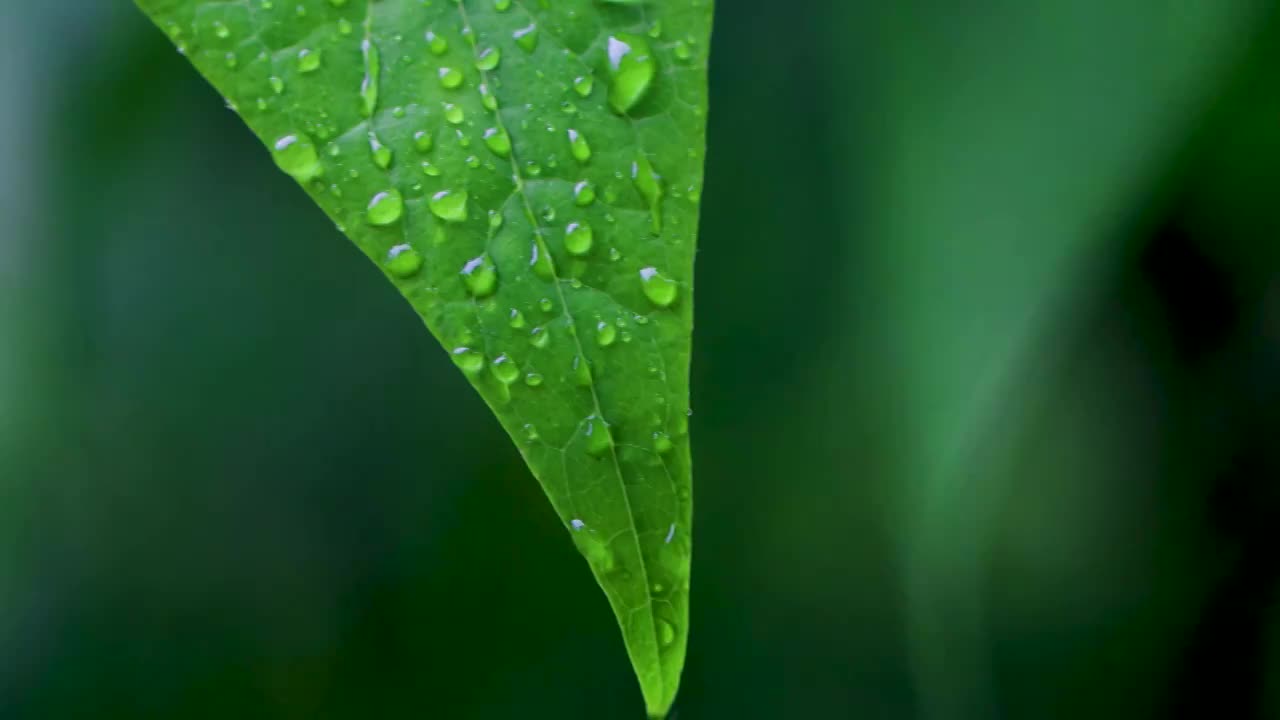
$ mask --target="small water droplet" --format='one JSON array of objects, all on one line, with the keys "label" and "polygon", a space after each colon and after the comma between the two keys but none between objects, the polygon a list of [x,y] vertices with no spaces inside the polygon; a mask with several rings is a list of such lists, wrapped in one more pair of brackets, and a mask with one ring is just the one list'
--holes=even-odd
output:
[{"label": "small water droplet", "polygon": [[444,106],[444,113],[446,121],[455,125],[461,124],[465,119],[465,111],[460,106],[447,102]]},{"label": "small water droplet", "polygon": [[278,167],[302,184],[321,176],[323,172],[315,146],[307,136],[299,133],[282,136],[273,145],[273,157]]},{"label": "small water droplet", "polygon": [[230,37],[230,30],[222,21],[214,21],[213,26],[215,35],[217,38],[224,39]]},{"label": "small water droplet", "polygon": [[527,52],[531,52],[535,50],[538,44],[538,31],[536,23],[532,23],[513,32],[512,36],[520,47]]},{"label": "small water droplet", "polygon": [[583,180],[576,184],[574,188],[575,203],[580,207],[585,207],[590,205],[596,200],[596,194],[594,188],[589,181]]},{"label": "small water droplet", "polygon": [[658,175],[645,155],[641,154],[637,156],[633,162],[631,170],[632,180],[636,188],[650,208],[654,232],[661,232],[661,205],[663,194],[663,187],[661,181],[661,176]]},{"label": "small water droplet", "polygon": [[399,278],[404,279],[414,276],[420,271],[423,265],[423,257],[408,244],[404,243],[392,247],[388,253],[385,267],[389,272]]},{"label": "small water droplet", "polygon": [[602,321],[597,324],[597,331],[596,336],[597,344],[603,347],[611,346],[616,341],[617,335],[617,331],[615,327],[607,322]]},{"label": "small water droplet", "polygon": [[592,152],[588,142],[584,136],[575,129],[568,129],[567,133],[570,141],[571,152],[575,159],[583,163],[587,162],[591,158]]},{"label": "small water droplet", "polygon": [[483,354],[477,351],[467,347],[456,347],[452,352],[452,357],[455,365],[468,375],[474,375],[479,373],[485,366],[485,360]]},{"label": "small water droplet", "polygon": [[555,267],[551,256],[540,236],[535,235],[531,248],[530,265],[535,275],[545,281],[549,282],[555,280]]},{"label": "small water droplet", "polygon": [[485,131],[483,136],[487,147],[496,155],[502,158],[506,158],[510,156],[512,149],[511,139],[507,133],[500,128],[490,128]]},{"label": "small water droplet", "polygon": [[597,457],[604,455],[613,447],[613,441],[608,426],[601,418],[593,415],[587,421],[584,433],[586,440],[586,450],[589,455]]},{"label": "small water droplet", "polygon": [[421,152],[428,152],[434,147],[434,138],[431,132],[425,130],[415,132],[414,137],[415,147]]},{"label": "small water droplet", "polygon": [[297,66],[299,71],[303,73],[309,73],[318,69],[321,64],[321,54],[319,50],[303,49],[299,51],[297,58]]},{"label": "small water droplet", "polygon": [[425,38],[428,43],[431,53],[438,56],[443,55],[448,49],[448,43],[446,39],[438,35],[432,31],[427,31]]},{"label": "small water droplet", "polygon": [[511,308],[509,315],[509,326],[514,329],[521,329],[526,327],[526,321],[522,313],[517,308]]},{"label": "small water droplet", "polygon": [[491,372],[498,381],[505,385],[510,385],[516,382],[520,376],[520,370],[518,366],[510,357],[505,354],[501,354],[494,358],[490,366]]},{"label": "small water droplet", "polygon": [[501,57],[501,51],[497,48],[491,47],[482,51],[478,56],[475,64],[478,70],[486,72],[494,70],[498,67]]},{"label": "small water droplet", "polygon": [[591,76],[581,76],[574,79],[573,86],[578,95],[582,97],[586,97],[590,95],[594,86],[594,78]]},{"label": "small water droplet", "polygon": [[669,453],[673,448],[673,443],[666,433],[659,431],[652,434],[653,441],[655,450],[661,454]]},{"label": "small water droplet", "polygon": [[465,78],[459,70],[453,68],[443,67],[438,69],[438,78],[441,86],[447,89],[454,89],[460,86]]},{"label": "small water droplet", "polygon": [[524,380],[529,387],[538,387],[542,385],[544,381],[544,379],[542,375],[538,373],[529,373]]},{"label": "small water droplet", "polygon": [[677,299],[679,292],[679,284],[668,278],[653,267],[646,267],[639,271],[644,294],[654,305],[665,308],[671,306]]},{"label": "small water droplet", "polygon": [[585,223],[572,222],[566,227],[564,243],[566,249],[571,255],[583,256],[589,253],[593,244],[593,232],[591,227]]},{"label": "small water droplet", "polygon": [[467,262],[460,272],[467,290],[472,295],[477,298],[483,298],[493,294],[496,290],[497,284],[497,275],[496,268],[487,255],[481,255]]},{"label": "small water droplet", "polygon": [[403,213],[404,204],[401,193],[395,188],[375,194],[370,200],[367,211],[367,218],[371,225],[382,226],[389,225],[399,220]]},{"label": "small water droplet", "polygon": [[546,328],[540,327],[536,327],[531,331],[530,342],[533,347],[541,349],[547,347],[551,333]]},{"label": "small water droplet", "polygon": [[429,201],[430,210],[435,216],[447,222],[464,222],[467,218],[468,193],[464,191],[454,191],[444,190],[433,195]]},{"label": "small water droplet", "polygon": [[667,647],[674,643],[676,636],[676,631],[674,626],[670,623],[664,620],[658,620],[658,627],[659,639],[662,646]]},{"label": "small water droplet", "polygon": [[377,110],[380,70],[378,49],[367,37],[361,44],[364,67],[364,74],[360,90],[362,116],[367,118],[372,117]]},{"label": "small water droplet", "polygon": [[539,301],[539,308],[545,312],[550,312],[554,310],[554,304],[550,298],[543,297]]}]

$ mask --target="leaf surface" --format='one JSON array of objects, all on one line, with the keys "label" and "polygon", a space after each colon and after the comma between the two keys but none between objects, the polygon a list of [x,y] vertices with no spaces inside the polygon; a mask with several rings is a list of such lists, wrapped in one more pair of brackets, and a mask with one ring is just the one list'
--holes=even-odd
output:
[{"label": "leaf surface", "polygon": [[[651,717],[664,717],[674,699],[686,653],[692,515],[688,415],[693,266],[705,139],[706,65],[712,10],[710,0],[137,0],[140,6],[241,115],[272,155],[402,293],[512,436],[607,596],[619,623]],[[270,190],[263,190],[263,212],[270,212]]]}]

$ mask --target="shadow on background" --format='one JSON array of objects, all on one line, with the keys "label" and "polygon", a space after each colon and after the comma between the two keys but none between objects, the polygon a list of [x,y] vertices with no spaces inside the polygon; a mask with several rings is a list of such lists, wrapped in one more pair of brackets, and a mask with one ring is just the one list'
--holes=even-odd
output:
[{"label": "shadow on background", "polygon": [[[1273,3],[1122,0],[816,3],[804,10],[762,0],[725,0],[718,9],[710,155],[699,266],[694,418],[698,520],[691,655],[678,708],[680,718],[1280,717],[1280,578],[1268,542],[1280,505],[1280,273],[1280,92],[1280,15]],[[636,718],[642,707],[610,612],[515,449],[408,307],[272,163],[237,119],[128,3],[9,3],[0,15],[0,481],[0,717]]]}]

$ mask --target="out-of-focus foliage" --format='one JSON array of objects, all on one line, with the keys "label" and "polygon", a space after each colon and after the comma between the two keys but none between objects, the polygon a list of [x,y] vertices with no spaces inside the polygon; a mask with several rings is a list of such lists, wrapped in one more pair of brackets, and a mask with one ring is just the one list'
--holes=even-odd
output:
[{"label": "out-of-focus foliage", "polygon": [[[1280,427],[1280,221],[1273,196],[1280,185],[1280,17],[1274,3],[1153,0],[948,3],[739,3],[718,8],[693,384],[700,512],[689,658],[678,717],[1066,718],[1274,717],[1280,710],[1276,564],[1266,551],[1277,512],[1275,427]],[[4,548],[0,552],[0,716],[36,719],[90,713],[103,717],[633,717],[636,698],[609,613],[589,591],[559,523],[494,422],[380,279],[349,273],[354,251],[295,192],[204,88],[191,87],[167,48],[126,3],[5,5],[0,114],[6,201],[22,211],[0,240]],[[428,474],[392,450],[420,443],[436,462]],[[215,190],[229,198],[221,208],[200,200]]]}]

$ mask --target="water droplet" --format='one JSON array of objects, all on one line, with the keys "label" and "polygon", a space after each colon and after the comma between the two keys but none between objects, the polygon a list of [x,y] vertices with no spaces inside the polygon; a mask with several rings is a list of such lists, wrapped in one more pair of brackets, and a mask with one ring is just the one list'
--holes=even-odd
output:
[{"label": "water droplet", "polygon": [[580,207],[585,207],[590,205],[596,200],[596,194],[594,188],[589,181],[583,180],[576,184],[574,188],[575,203]]},{"label": "water droplet", "polygon": [[654,232],[661,232],[661,205],[663,194],[661,179],[652,166],[646,156],[640,154],[632,164],[632,181],[650,208]]},{"label": "water droplet", "polygon": [[673,443],[665,432],[658,431],[653,433],[653,441],[655,450],[661,454],[669,453],[673,448]]},{"label": "water droplet", "polygon": [[438,70],[438,76],[441,86],[447,89],[454,89],[460,86],[464,80],[464,76],[458,69],[443,67]]},{"label": "water droplet", "polygon": [[414,276],[420,271],[423,265],[423,257],[408,244],[404,243],[392,247],[388,253],[385,267],[389,272],[399,278],[404,279]]},{"label": "water droplet", "polygon": [[273,157],[278,167],[302,184],[321,176],[323,172],[315,146],[307,136],[299,133],[287,135],[280,138],[273,144]]},{"label": "water droplet", "polygon": [[582,97],[586,97],[590,95],[594,86],[594,78],[591,76],[580,76],[575,79],[573,85],[575,91]]},{"label": "water droplet", "polygon": [[536,428],[533,424],[525,424],[522,428],[526,439],[531,442],[536,441],[540,438],[540,436]]},{"label": "water droplet", "polygon": [[604,455],[613,447],[613,441],[608,426],[602,419],[592,415],[587,421],[584,433],[586,440],[586,449],[588,454],[596,457]]},{"label": "water droplet", "polygon": [[550,336],[549,330],[542,327],[536,327],[531,331],[530,342],[533,347],[541,349],[547,347]]},{"label": "water droplet", "polygon": [[589,362],[582,355],[578,355],[573,358],[572,366],[575,382],[582,387],[587,387],[592,385],[592,375]]},{"label": "water droplet", "polygon": [[283,93],[285,86],[285,82],[280,78],[272,75],[268,80],[270,86],[273,92],[278,95]]},{"label": "water droplet", "polygon": [[347,19],[343,18],[338,21],[338,29],[340,34],[345,36],[351,34],[353,30],[352,24]]},{"label": "water droplet", "polygon": [[430,49],[431,53],[438,56],[443,55],[448,49],[448,43],[446,39],[438,35],[432,31],[427,31],[425,37]]},{"label": "water droplet", "polygon": [[676,630],[672,624],[664,620],[658,620],[658,627],[659,639],[662,646],[666,647],[674,643],[676,635]]},{"label": "water droplet", "polygon": [[575,159],[583,163],[587,162],[591,157],[592,153],[591,149],[585,137],[580,134],[576,129],[568,129],[567,133],[570,141],[571,152]]},{"label": "water droplet", "polygon": [[368,136],[371,151],[376,165],[380,168],[385,170],[389,168],[393,158],[391,150],[383,145],[376,136],[371,131]]},{"label": "water droplet", "polygon": [[589,253],[593,244],[593,232],[591,227],[585,223],[574,222],[569,224],[566,229],[564,242],[566,250],[572,255],[583,256]]},{"label": "water droplet", "polygon": [[512,145],[509,135],[503,130],[499,128],[490,128],[485,131],[483,136],[487,147],[496,155],[502,158],[506,158],[510,156],[512,149]]},{"label": "water droplet", "polygon": [[213,24],[214,32],[216,37],[222,39],[228,38],[231,34],[229,29],[222,21],[215,21]]},{"label": "water droplet", "polygon": [[461,107],[451,103],[444,104],[444,113],[446,121],[455,125],[461,124],[465,119],[465,112]]},{"label": "water droplet", "polygon": [[475,64],[478,70],[486,72],[496,69],[499,64],[501,57],[500,49],[491,47],[484,50],[478,56]]},{"label": "water droplet", "polygon": [[519,29],[513,32],[512,36],[520,47],[527,52],[531,52],[536,49],[538,42],[538,32],[536,22]]},{"label": "water droplet", "polygon": [[455,365],[468,375],[474,375],[479,373],[483,368],[485,364],[485,360],[483,354],[477,351],[467,347],[456,347],[452,352],[452,357]]},{"label": "water droplet", "polygon": [[435,193],[429,201],[429,206],[432,213],[437,217],[448,222],[464,222],[467,218],[468,193],[464,191],[452,191],[446,190]]},{"label": "water droplet", "polygon": [[607,347],[611,345],[616,341],[617,335],[617,331],[614,326],[606,322],[601,321],[597,325],[597,332],[596,336],[597,344],[603,347]]},{"label": "water droplet", "polygon": [[374,225],[381,226],[389,225],[399,220],[403,213],[404,204],[401,193],[395,188],[375,194],[370,200],[367,211],[367,217],[369,222]]},{"label": "water droplet", "polygon": [[607,49],[611,79],[609,91],[609,103],[619,114],[624,114],[631,110],[648,92],[656,71],[656,65],[647,40],[639,36],[627,34],[609,37]]},{"label": "water droplet", "polygon": [[367,37],[361,45],[364,67],[364,74],[360,90],[361,102],[361,111],[364,117],[372,117],[376,110],[378,101],[378,90],[380,69],[379,62],[379,53],[377,48]]},{"label": "water droplet", "polygon": [[676,301],[679,291],[678,283],[664,276],[655,267],[646,267],[639,271],[644,294],[653,304],[659,307],[669,307]]},{"label": "water droplet", "polygon": [[520,371],[518,365],[505,354],[499,354],[492,362],[490,366],[491,372],[498,381],[505,385],[510,385],[514,383],[519,379]]},{"label": "water droplet", "polygon": [[535,235],[531,248],[531,254],[530,265],[535,275],[544,281],[549,282],[555,280],[555,268],[553,260],[542,239],[539,235]]},{"label": "water droplet", "polygon": [[297,66],[299,71],[303,73],[309,73],[318,69],[321,64],[321,54],[319,50],[303,49],[299,51],[297,58]]},{"label": "water droplet", "polygon": [[424,173],[429,176],[436,177],[441,175],[440,169],[428,161],[422,161],[421,166]]},{"label": "water droplet", "polygon": [[574,518],[570,523],[573,530],[579,531],[586,527],[586,523],[580,519]]},{"label": "water droplet", "polygon": [[482,105],[489,111],[496,111],[498,107],[497,99],[490,91],[487,84],[481,83],[479,86],[479,92],[481,96]]},{"label": "water droplet", "polygon": [[521,329],[526,327],[526,321],[522,313],[517,308],[511,308],[509,315],[509,326],[514,329]]},{"label": "water droplet", "polygon": [[476,298],[483,298],[493,294],[497,286],[497,275],[496,268],[487,255],[481,255],[467,262],[460,272],[468,292]]},{"label": "water droplet", "polygon": [[529,387],[538,387],[542,385],[544,381],[544,379],[542,375],[538,373],[529,373],[524,380]]},{"label": "water droplet", "polygon": [[415,147],[421,152],[428,152],[434,147],[434,138],[431,132],[424,130],[419,130],[414,135]]},{"label": "water droplet", "polygon": [[545,312],[550,312],[554,310],[554,304],[550,298],[543,297],[539,301],[539,308]]}]

